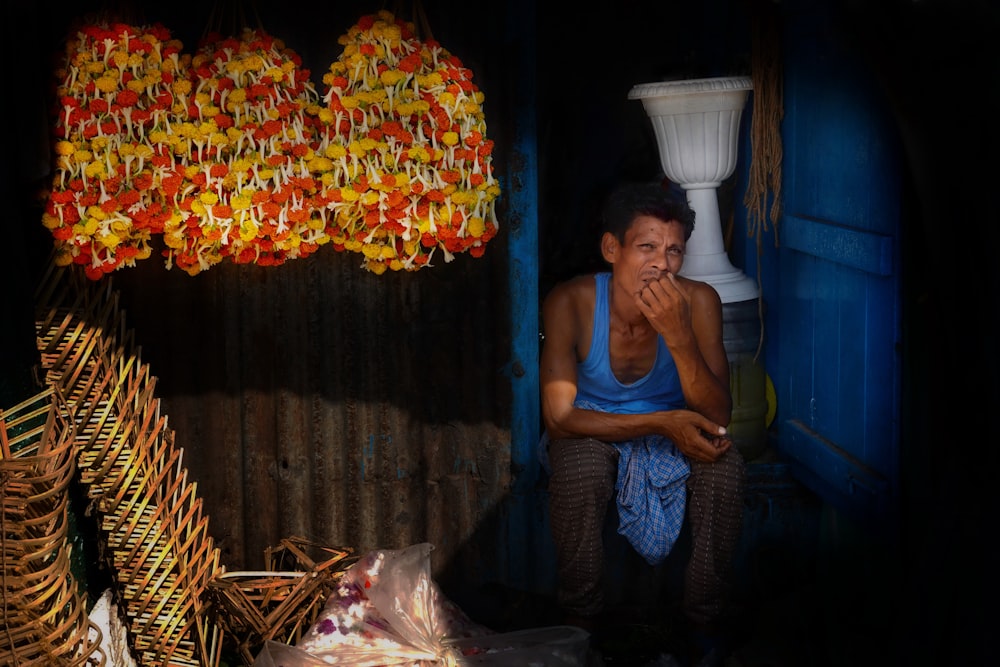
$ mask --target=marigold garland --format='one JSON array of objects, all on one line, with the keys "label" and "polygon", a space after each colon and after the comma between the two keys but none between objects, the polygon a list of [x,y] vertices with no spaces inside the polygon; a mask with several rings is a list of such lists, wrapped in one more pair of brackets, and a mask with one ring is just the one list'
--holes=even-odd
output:
[{"label": "marigold garland", "polygon": [[93,279],[151,255],[151,236],[161,232],[170,212],[157,192],[159,173],[156,165],[157,149],[150,137],[156,128],[166,125],[174,103],[173,85],[183,74],[185,61],[181,53],[182,46],[163,25],[143,27],[119,23],[85,26],[68,40],[64,65],[56,74],[60,111],[54,123],[55,154],[54,177],[41,222],[54,236],[57,264],[84,264],[86,274]]},{"label": "marigold garland", "polygon": [[318,104],[318,96],[298,55],[280,40],[262,31],[244,29],[240,38],[209,35],[192,60],[191,96],[184,110],[185,120],[173,129],[181,139],[173,148],[179,159],[180,191],[174,194],[181,213],[164,228],[167,260],[193,275],[227,258],[238,263],[277,265],[289,259],[307,256],[328,241],[323,203],[315,201],[319,186],[307,167],[315,142],[314,119],[305,114],[304,108]]},{"label": "marigold garland", "polygon": [[332,234],[334,247],[364,254],[363,267],[377,274],[391,270],[415,270],[428,265],[438,247],[448,262],[460,251],[479,257],[499,229],[494,207],[501,190],[492,173],[493,142],[486,138],[483,95],[460,60],[432,40],[422,41],[416,37],[413,26],[385,10],[363,17],[338,40],[345,50],[325,75],[324,107],[310,109],[320,120],[320,143],[310,166],[323,185],[321,193],[334,213],[337,229]]},{"label": "marigold garland", "polygon": [[439,248],[447,262],[463,251],[479,258],[499,229],[494,205],[501,192],[492,170],[493,142],[487,139],[482,94],[461,61],[434,41],[417,39],[413,25],[383,11],[363,17],[338,40],[345,50],[322,79],[327,89],[320,99],[296,53],[265,32],[245,29],[239,38],[210,35],[193,56],[182,53],[182,46],[163,26],[137,27],[120,23],[84,26],[67,44],[66,66],[57,73],[61,111],[55,122],[55,174],[42,222],[53,234],[59,264],[82,263],[91,280],[150,256],[152,235],[163,234],[165,263],[193,275],[225,260],[271,266],[311,254],[325,244],[364,255],[362,266],[373,273],[424,268]]}]

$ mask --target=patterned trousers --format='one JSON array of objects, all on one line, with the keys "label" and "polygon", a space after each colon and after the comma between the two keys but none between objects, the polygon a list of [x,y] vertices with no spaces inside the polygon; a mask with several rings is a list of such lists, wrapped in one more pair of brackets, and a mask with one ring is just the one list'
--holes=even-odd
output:
[{"label": "patterned trousers", "polygon": [[[548,445],[551,476],[549,481],[551,530],[556,548],[558,586],[557,601],[566,613],[582,616],[592,616],[602,611],[604,602],[603,578],[604,558],[602,534],[617,475],[618,454],[614,447],[598,440],[587,438],[554,440]],[[690,460],[686,514],[691,530],[691,552],[684,574],[683,612],[694,623],[708,623],[717,619],[726,611],[730,596],[732,560],[742,527],[746,471],[742,455],[732,446],[723,457],[711,464]]]}]

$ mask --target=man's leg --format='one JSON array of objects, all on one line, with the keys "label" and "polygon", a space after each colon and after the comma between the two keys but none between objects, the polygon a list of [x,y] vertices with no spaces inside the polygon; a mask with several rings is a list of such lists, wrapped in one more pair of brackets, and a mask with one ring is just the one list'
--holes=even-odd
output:
[{"label": "man's leg", "polygon": [[602,536],[603,526],[617,475],[617,449],[603,442],[592,439],[564,439],[551,442],[549,446],[549,457],[552,473],[549,481],[551,529],[556,549],[557,583],[557,602],[567,615],[588,618],[601,612],[604,600],[603,581],[604,566]]},{"label": "man's leg", "polygon": [[691,474],[688,479],[688,504],[687,513],[691,528],[692,550],[685,572],[683,610],[688,619],[697,627],[710,628],[727,612],[731,590],[732,561],[742,528],[746,474],[744,459],[734,446],[723,457],[711,464],[691,460]]}]

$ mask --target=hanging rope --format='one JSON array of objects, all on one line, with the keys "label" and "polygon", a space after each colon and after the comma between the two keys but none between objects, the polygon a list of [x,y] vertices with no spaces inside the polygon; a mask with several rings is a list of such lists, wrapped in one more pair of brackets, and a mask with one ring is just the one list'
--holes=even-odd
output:
[{"label": "hanging rope", "polygon": [[[755,3],[752,19],[752,54],[753,109],[751,127],[751,160],[748,185],[744,200],[748,214],[748,237],[756,239],[758,291],[762,292],[761,263],[763,234],[769,230],[768,217],[773,226],[775,248],[779,244],[777,226],[781,211],[781,166],[783,154],[780,126],[783,115],[783,94],[780,43],[781,33],[774,6],[765,0]],[[758,304],[761,329],[755,360],[760,356],[764,338],[763,298]],[[769,213],[767,206],[769,194],[772,199]]]}]

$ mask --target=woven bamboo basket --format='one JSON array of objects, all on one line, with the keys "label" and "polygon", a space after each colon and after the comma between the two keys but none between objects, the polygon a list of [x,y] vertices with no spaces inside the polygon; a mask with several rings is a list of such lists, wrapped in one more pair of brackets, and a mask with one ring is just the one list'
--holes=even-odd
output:
[{"label": "woven bamboo basket", "polygon": [[298,537],[284,539],[279,546],[268,549],[264,554],[268,570],[256,572],[239,571],[223,573],[209,583],[207,592],[212,603],[211,612],[225,630],[227,639],[232,643],[246,665],[252,665],[266,639],[294,645],[319,617],[329,596],[336,588],[343,573],[357,558],[352,549],[327,547]]},{"label": "woven bamboo basket", "polygon": [[73,444],[79,479],[97,512],[106,565],[114,576],[115,596],[123,610],[133,653],[139,664],[160,667],[167,665],[201,667],[216,665],[221,661],[222,630],[204,612],[204,592],[209,580],[223,572],[194,483],[190,483],[183,462],[183,450],[177,447],[155,393],[155,379],[140,360],[109,280],[100,285],[85,279],[76,267],[51,267],[36,292],[36,336],[46,382],[66,397],[75,430]]},{"label": "woven bamboo basket", "polygon": [[105,665],[106,659],[100,648],[100,630],[88,621],[85,600],[71,571],[69,538],[68,491],[74,474],[73,427],[60,396],[51,387],[8,410],[0,410],[0,574],[3,588],[0,602],[0,664],[21,666],[78,665]]}]

